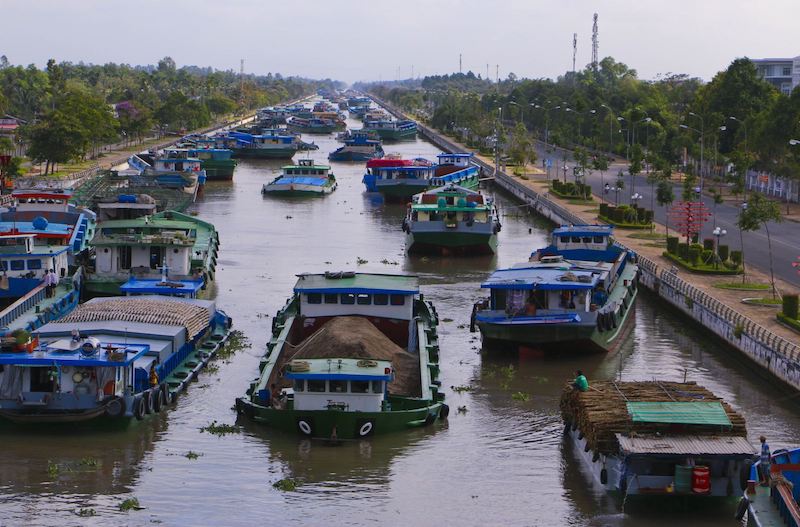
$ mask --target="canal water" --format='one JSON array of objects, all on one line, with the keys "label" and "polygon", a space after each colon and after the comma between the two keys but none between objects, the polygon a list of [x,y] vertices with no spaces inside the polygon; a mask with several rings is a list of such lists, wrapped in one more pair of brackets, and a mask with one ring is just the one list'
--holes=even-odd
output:
[{"label": "canal water", "polygon": [[[656,509],[620,503],[589,485],[571,448],[563,440],[557,400],[564,384],[579,367],[591,378],[694,380],[713,390],[746,415],[751,442],[765,432],[773,448],[792,445],[800,435],[800,420],[795,413],[798,401],[758,377],[730,351],[643,292],[636,306],[636,328],[620,351],[610,355],[575,355],[556,358],[481,355],[479,337],[467,330],[472,303],[481,295],[479,283],[492,269],[524,260],[533,248],[544,245],[550,225],[524,212],[504,195],[496,195],[503,221],[497,257],[474,259],[406,258],[401,224],[405,207],[385,205],[362,191],[363,163],[332,163],[339,189],[326,198],[283,200],[261,196],[261,185],[277,176],[281,162],[242,161],[231,183],[209,183],[194,210],[220,229],[222,244],[214,295],[252,345],[200,377],[172,409],[122,429],[0,430],[0,525],[176,525],[185,526],[254,525],[482,525],[667,526],[679,524],[719,526],[734,525],[735,499],[709,509],[689,500]],[[440,333],[442,377],[451,411],[448,421],[428,428],[334,447],[239,421],[238,432],[220,437],[200,430],[211,422],[237,424],[233,403],[255,376],[274,313],[291,293],[296,273],[327,270],[416,273],[425,296],[436,304],[441,320]],[[422,140],[388,146],[386,151],[431,158],[439,151]],[[309,156],[320,162],[340,144],[331,137],[312,137],[321,148]],[[283,478],[297,479],[300,485],[292,492],[277,491],[272,484]],[[120,502],[135,496],[143,509],[121,513]]]}]

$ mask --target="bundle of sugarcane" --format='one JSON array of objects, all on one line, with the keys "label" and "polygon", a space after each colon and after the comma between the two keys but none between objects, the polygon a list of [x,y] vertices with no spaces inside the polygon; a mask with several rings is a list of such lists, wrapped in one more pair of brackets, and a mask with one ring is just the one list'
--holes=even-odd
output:
[{"label": "bundle of sugarcane", "polygon": [[[746,435],[745,419],[721,399],[705,388],[693,382],[682,383],[659,381],[625,382],[604,381],[592,383],[588,391],[581,392],[568,385],[564,389],[560,402],[562,416],[567,425],[579,430],[591,449],[604,453],[617,453],[619,446],[614,434],[639,435],[657,434],[676,435]],[[730,427],[703,424],[677,425],[673,423],[634,422],[628,411],[627,402],[720,402],[731,423]]]}]

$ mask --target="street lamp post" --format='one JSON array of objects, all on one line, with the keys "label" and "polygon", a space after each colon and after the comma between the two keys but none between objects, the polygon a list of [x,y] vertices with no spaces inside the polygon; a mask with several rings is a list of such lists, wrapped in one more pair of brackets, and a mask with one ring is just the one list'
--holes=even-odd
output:
[{"label": "street lamp post", "polygon": [[[628,122],[628,126],[626,136],[626,144],[627,142],[626,151],[626,160],[629,160],[630,154],[630,124],[626,118],[622,116],[619,116],[615,119],[621,124],[623,120],[624,121]],[[622,132],[622,130],[619,131]]]},{"label": "street lamp post", "polygon": [[616,186],[612,189],[615,193],[615,206],[618,206],[619,204],[619,193],[622,189],[615,185]]},{"label": "street lamp post", "polygon": [[715,227],[711,234],[716,237],[715,260],[715,267],[718,267],[720,260],[719,251],[720,241],[721,237],[725,236],[728,232],[724,229],[719,227]]},{"label": "street lamp post", "polygon": [[701,123],[700,135],[701,149],[700,172],[700,184],[701,192],[704,188],[704,134],[705,136],[704,127],[704,121],[703,117],[693,112],[689,112],[688,115],[693,116],[699,119]]},{"label": "street lamp post", "polygon": [[[606,182],[603,186],[604,191],[603,200],[604,201],[606,200],[605,197],[611,189],[610,185],[607,183]],[[601,173],[601,178],[602,176],[602,171]],[[602,186],[602,181],[601,184]]]}]

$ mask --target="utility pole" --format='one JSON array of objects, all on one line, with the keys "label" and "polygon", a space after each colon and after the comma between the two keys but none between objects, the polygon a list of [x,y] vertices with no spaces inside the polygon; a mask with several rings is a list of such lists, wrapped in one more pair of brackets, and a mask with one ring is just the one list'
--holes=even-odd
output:
[{"label": "utility pole", "polygon": [[591,61],[593,70],[597,70],[599,61],[598,52],[599,43],[598,36],[598,14],[594,12],[593,18],[592,41],[592,59]]},{"label": "utility pole", "polygon": [[414,66],[412,63],[411,68],[411,78],[413,81],[414,77]]}]

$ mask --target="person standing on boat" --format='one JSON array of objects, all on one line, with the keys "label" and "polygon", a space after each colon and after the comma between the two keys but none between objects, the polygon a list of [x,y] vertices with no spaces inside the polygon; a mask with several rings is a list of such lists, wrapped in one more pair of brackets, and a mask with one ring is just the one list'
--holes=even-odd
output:
[{"label": "person standing on boat", "polygon": [[59,279],[58,275],[55,271],[54,269],[50,269],[50,279],[52,288],[51,289],[51,296],[55,296],[55,291],[59,283]]},{"label": "person standing on boat", "polygon": [[589,387],[588,381],[581,370],[576,370],[576,377],[572,385],[574,389],[579,391],[584,392],[588,391]]},{"label": "person standing on boat", "polygon": [[769,486],[770,476],[771,452],[765,436],[760,436],[761,448],[759,468],[760,476],[760,484],[763,486]]}]

